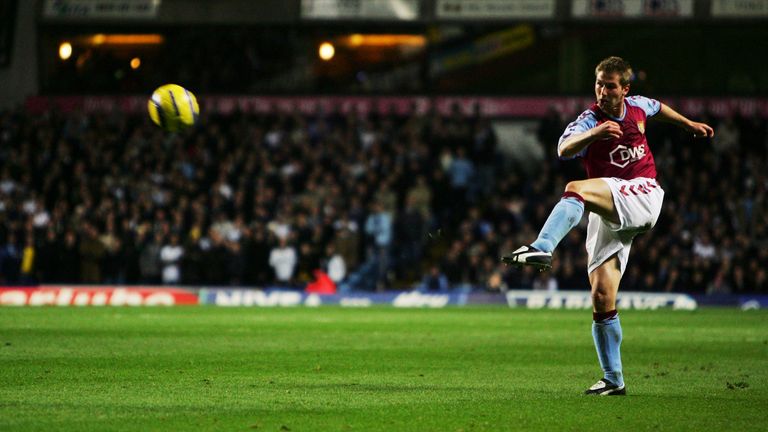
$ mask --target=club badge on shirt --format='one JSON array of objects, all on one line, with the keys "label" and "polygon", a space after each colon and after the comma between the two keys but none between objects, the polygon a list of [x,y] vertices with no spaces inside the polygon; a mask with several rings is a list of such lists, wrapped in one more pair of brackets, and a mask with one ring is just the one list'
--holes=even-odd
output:
[{"label": "club badge on shirt", "polygon": [[640,132],[640,133],[644,134],[645,132],[645,122],[643,121],[638,121],[637,123],[637,127]]}]

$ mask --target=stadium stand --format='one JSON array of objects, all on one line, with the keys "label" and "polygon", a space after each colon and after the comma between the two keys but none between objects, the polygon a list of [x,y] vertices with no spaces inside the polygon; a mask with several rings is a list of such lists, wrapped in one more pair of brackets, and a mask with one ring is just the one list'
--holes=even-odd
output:
[{"label": "stadium stand", "polygon": [[[165,135],[145,118],[49,111],[40,116],[10,109],[0,114],[0,258],[3,284],[68,283],[158,283],[218,286],[302,286],[313,280],[315,268],[332,272],[341,289],[428,289],[441,285],[421,282],[441,272],[454,290],[587,289],[583,228],[572,232],[559,252],[551,275],[505,268],[498,260],[501,252],[535,237],[533,227],[540,226],[548,208],[569,178],[579,177],[579,163],[557,161],[551,141],[565,126],[556,114],[540,121],[538,135],[547,154],[538,183],[511,169],[495,148],[495,132],[483,118],[461,115],[342,115],[338,113],[210,116],[201,128],[184,135]],[[635,263],[622,281],[625,290],[753,293],[766,291],[768,209],[767,127],[763,118],[707,118],[720,130],[710,149],[700,151],[675,129],[652,123],[647,133],[660,162],[660,180],[668,192],[662,216],[652,233],[637,238],[631,256]],[[383,234],[371,229],[377,210],[394,220]],[[492,174],[483,183],[480,171]]]}]

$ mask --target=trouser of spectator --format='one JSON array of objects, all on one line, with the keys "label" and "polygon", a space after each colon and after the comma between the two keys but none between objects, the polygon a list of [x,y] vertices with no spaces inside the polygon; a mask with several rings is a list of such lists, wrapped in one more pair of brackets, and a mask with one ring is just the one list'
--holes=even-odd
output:
[{"label": "trouser of spectator", "polygon": [[376,245],[369,249],[369,261],[375,263],[373,267],[375,271],[376,289],[380,291],[384,290],[388,271],[390,258],[389,255],[389,246]]},{"label": "trouser of spectator", "polygon": [[423,253],[423,247],[421,243],[417,241],[413,241],[402,245],[396,253],[396,262],[393,264],[398,278],[412,279],[421,275],[419,266]]},{"label": "trouser of spectator", "polygon": [[478,176],[477,186],[479,194],[484,197],[492,195],[493,190],[495,175],[495,166],[491,163],[479,165],[477,178]]}]

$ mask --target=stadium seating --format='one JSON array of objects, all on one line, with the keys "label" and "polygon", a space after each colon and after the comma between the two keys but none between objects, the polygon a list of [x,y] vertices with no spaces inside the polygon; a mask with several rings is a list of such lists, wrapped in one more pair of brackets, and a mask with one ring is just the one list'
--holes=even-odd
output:
[{"label": "stadium seating", "polygon": [[[557,161],[551,141],[565,126],[558,117],[541,120],[538,134],[547,156],[536,181],[495,153],[496,137],[485,121],[462,114],[440,119],[420,116],[376,115],[364,118],[354,115],[252,115],[210,116],[199,129],[182,135],[166,135],[143,118],[48,111],[42,116],[15,110],[0,113],[0,262],[2,284],[71,283],[165,283],[217,286],[304,286],[313,279],[313,271],[336,261],[334,273],[344,290],[392,290],[418,288],[427,273],[439,270],[454,288],[495,291],[517,288],[550,289],[586,289],[584,227],[573,231],[557,250],[553,272],[540,274],[506,268],[498,260],[502,252],[531,240],[567,180],[581,176],[579,163]],[[719,132],[713,143],[694,142],[673,128],[650,124],[648,137],[659,165],[659,180],[667,192],[664,210],[655,230],[635,240],[631,265],[622,284],[625,291],[766,292],[768,210],[765,120],[709,117]],[[365,229],[375,203],[393,218],[390,237],[382,244],[376,233]],[[172,237],[178,237],[183,256],[169,250]],[[381,252],[388,257],[382,266]],[[492,174],[484,179],[476,173]]]}]

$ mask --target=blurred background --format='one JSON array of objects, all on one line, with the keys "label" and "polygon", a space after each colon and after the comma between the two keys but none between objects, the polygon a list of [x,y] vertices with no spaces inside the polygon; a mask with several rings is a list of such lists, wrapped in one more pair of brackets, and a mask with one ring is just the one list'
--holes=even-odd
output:
[{"label": "blurred background", "polygon": [[[559,245],[553,271],[539,274],[500,266],[500,255],[533,240],[567,182],[585,176],[579,163],[556,160],[555,143],[567,124],[591,104],[595,64],[608,55],[621,55],[635,67],[630,93],[653,97],[716,129],[714,140],[695,140],[675,128],[651,121],[646,130],[667,198],[657,228],[635,240],[622,290],[709,294],[764,293],[768,290],[768,162],[768,70],[763,65],[768,49],[768,0],[216,0],[0,0],[0,283],[7,285],[66,284],[157,284],[220,287],[242,286],[349,291],[502,292],[512,289],[561,290],[588,289],[584,240],[586,219]],[[179,134],[167,134],[149,122],[145,101],[156,87],[172,81],[196,93],[202,106],[199,126]]]}]

